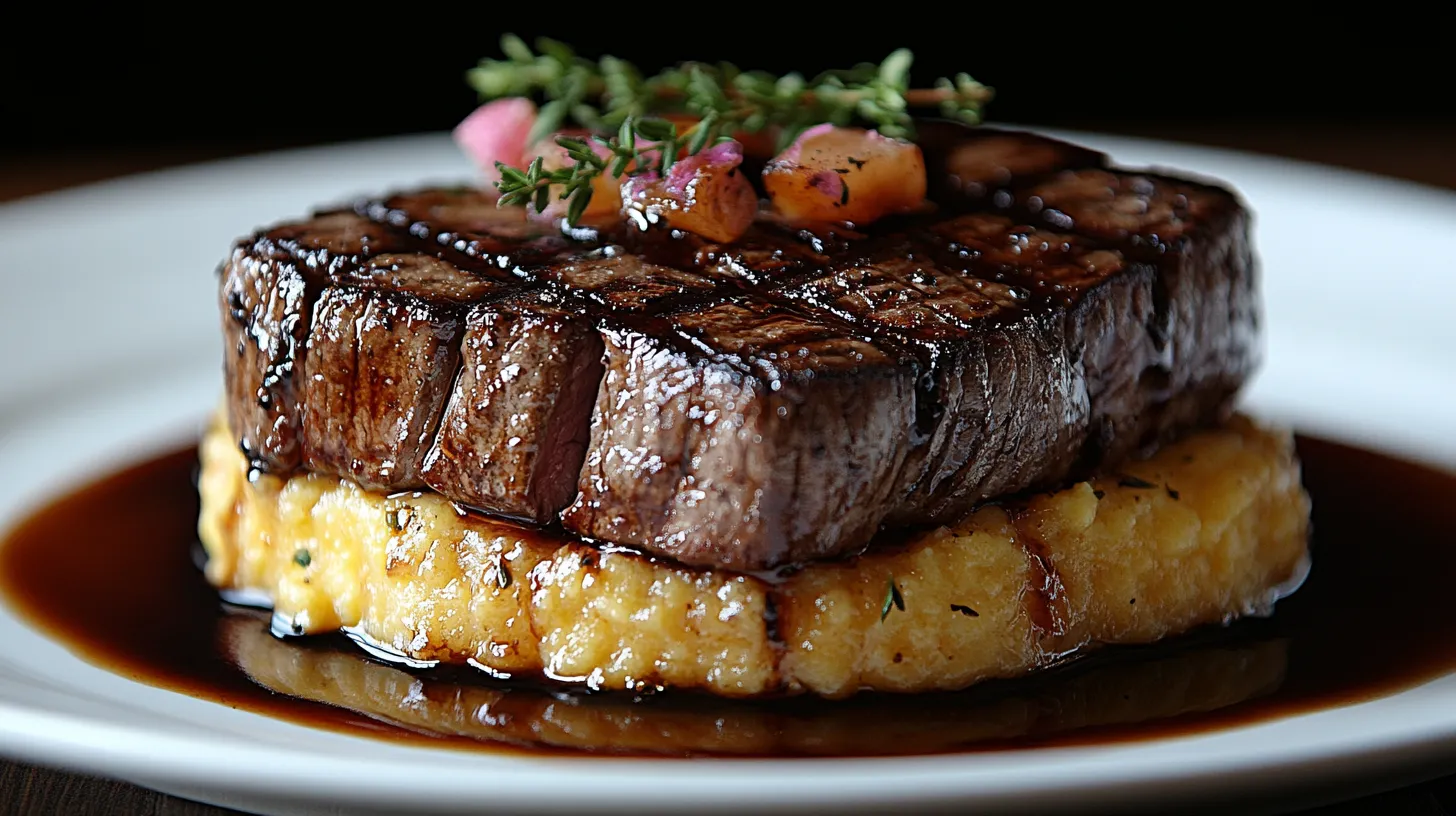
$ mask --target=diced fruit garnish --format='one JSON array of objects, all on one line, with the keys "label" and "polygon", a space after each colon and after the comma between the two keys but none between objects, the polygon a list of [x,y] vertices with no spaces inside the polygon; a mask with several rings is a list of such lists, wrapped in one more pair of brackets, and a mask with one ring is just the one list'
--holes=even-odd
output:
[{"label": "diced fruit garnish", "polygon": [[689,231],[718,242],[732,241],[745,232],[754,219],[758,204],[757,194],[739,167],[743,157],[741,144],[732,141],[719,144],[675,162],[669,169],[665,178],[654,172],[629,177],[621,186],[622,210],[628,219],[644,229],[650,224],[664,221],[672,228]]},{"label": "diced fruit garnish", "polygon": [[925,163],[919,146],[907,141],[886,137],[873,130],[842,128],[826,124],[807,129],[793,144],[770,162],[764,170],[764,183],[776,212],[792,222],[850,222],[861,225],[891,214],[920,208],[926,193]]}]

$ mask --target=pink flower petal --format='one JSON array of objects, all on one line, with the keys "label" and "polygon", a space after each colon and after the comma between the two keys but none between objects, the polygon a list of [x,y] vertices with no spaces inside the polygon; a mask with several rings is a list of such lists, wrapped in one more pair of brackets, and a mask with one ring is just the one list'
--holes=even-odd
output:
[{"label": "pink flower petal", "polygon": [[453,132],[454,141],[468,157],[479,167],[487,182],[493,183],[501,177],[494,163],[498,161],[513,165],[520,165],[526,153],[527,139],[536,119],[536,106],[528,99],[512,97],[495,100],[479,107],[462,121]]},{"label": "pink flower petal", "polygon": [[757,193],[744,174],[738,171],[743,159],[742,146],[736,142],[724,142],[677,161],[669,168],[666,179],[656,172],[647,172],[626,178],[621,186],[623,213],[641,228],[665,219],[672,228],[695,233],[711,241],[728,242],[735,240],[752,224],[758,209]]},{"label": "pink flower petal", "polygon": [[775,157],[775,161],[779,161],[791,163],[798,163],[801,152],[806,142],[817,137],[833,131],[837,127],[827,122],[807,129],[798,136],[791,145]]},{"label": "pink flower petal", "polygon": [[834,201],[840,200],[844,196],[845,183],[840,175],[832,171],[821,171],[811,176],[811,183],[815,189]]},{"label": "pink flower petal", "polygon": [[[678,160],[669,168],[666,180],[662,185],[662,192],[675,197],[684,195],[692,181],[708,171],[726,172],[741,165],[743,158],[742,145],[735,141],[729,141],[706,148],[698,153]],[[637,197],[650,187],[657,185],[661,178],[655,170],[628,177],[623,186],[624,196]],[[651,163],[657,161],[657,151],[644,151],[643,156]]]},{"label": "pink flower petal", "polygon": [[728,141],[707,148],[694,155],[686,157],[674,163],[669,169],[665,187],[669,193],[680,195],[685,192],[692,179],[705,169],[710,167],[725,172],[741,165],[743,158],[742,145],[735,141]]}]

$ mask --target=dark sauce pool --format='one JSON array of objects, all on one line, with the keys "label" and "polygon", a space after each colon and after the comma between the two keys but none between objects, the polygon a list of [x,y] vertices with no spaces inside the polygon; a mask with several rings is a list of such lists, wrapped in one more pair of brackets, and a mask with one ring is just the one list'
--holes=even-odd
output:
[{"label": "dark sauce pool", "polygon": [[676,692],[639,699],[620,694],[568,694],[548,688],[499,684],[471,671],[409,671],[373,660],[340,638],[280,640],[270,635],[267,614],[224,606],[193,564],[197,502],[193,480],[197,454],[190,448],[143,463],[59,499],[23,523],[0,544],[0,592],[28,618],[91,662],[133,679],[261,714],[355,735],[459,748],[652,755],[833,756],[935,753],[1113,742],[1184,734],[1274,718],[1381,696],[1456,670],[1456,608],[1449,589],[1456,572],[1456,476],[1327,441],[1300,438],[1305,480],[1314,500],[1314,567],[1308,582],[1269,618],[1206,631],[1152,647],[1118,648],[1031,678],[983,684],[961,693],[907,696],[863,695],[841,703],[802,698],[740,703]]}]

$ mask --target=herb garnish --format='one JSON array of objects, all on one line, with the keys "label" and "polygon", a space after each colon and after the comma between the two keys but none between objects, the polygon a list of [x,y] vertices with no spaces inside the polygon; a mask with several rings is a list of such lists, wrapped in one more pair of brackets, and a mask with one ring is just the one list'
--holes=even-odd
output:
[{"label": "herb garnish", "polygon": [[888,581],[887,591],[882,606],[880,620],[882,623],[888,616],[892,607],[903,612],[905,609],[905,603],[901,591],[897,585],[893,576],[891,576]]},{"label": "herb garnish", "polygon": [[[500,39],[504,59],[483,59],[466,77],[483,101],[505,97],[535,97],[545,99],[528,139],[533,144],[571,122],[595,134],[589,139],[562,136],[555,139],[575,164],[555,170],[543,170],[540,159],[521,169],[498,162],[500,205],[533,206],[539,213],[549,205],[553,188],[560,188],[558,199],[568,200],[567,221],[574,225],[591,200],[591,180],[605,172],[615,177],[653,171],[665,174],[683,147],[690,156],[737,133],[775,130],[780,151],[808,128],[824,122],[843,127],[858,122],[875,128],[884,135],[909,138],[915,133],[910,108],[936,107],[945,117],[976,125],[994,92],[964,73],[938,80],[932,88],[909,88],[912,52],[898,48],[877,65],[865,63],[846,70],[826,71],[809,80],[797,72],[778,76],[763,71],[744,71],[729,63],[685,62],[647,78],[633,65],[609,55],[595,61],[581,57],[565,44],[546,38],[537,39],[535,51],[516,35],[507,34]],[[682,128],[661,116],[686,115],[698,120]],[[638,148],[639,138],[656,144]]]},{"label": "herb garnish", "polygon": [[960,604],[951,604],[950,609],[955,612],[958,612],[969,617],[979,617],[979,613],[969,606]]},{"label": "herb garnish", "polygon": [[497,557],[494,564],[496,571],[496,580],[498,587],[502,590],[509,588],[513,582],[513,578],[506,560],[502,557]]},{"label": "herb garnish", "polygon": [[1126,474],[1120,474],[1118,485],[1123,487],[1127,487],[1143,489],[1156,487],[1153,483],[1132,475]]},{"label": "herb garnish", "polygon": [[312,561],[311,553],[308,549],[300,548],[293,555],[293,562],[299,566],[305,568],[309,567]]},{"label": "herb garnish", "polygon": [[385,511],[385,516],[386,524],[391,531],[395,533],[403,532],[405,528],[409,523],[412,515],[411,509],[408,506],[399,508],[391,508]]},{"label": "herb garnish", "polygon": [[1179,491],[1173,488],[1169,485],[1165,484],[1165,490],[1168,496],[1175,501],[1180,500],[1181,496]]}]

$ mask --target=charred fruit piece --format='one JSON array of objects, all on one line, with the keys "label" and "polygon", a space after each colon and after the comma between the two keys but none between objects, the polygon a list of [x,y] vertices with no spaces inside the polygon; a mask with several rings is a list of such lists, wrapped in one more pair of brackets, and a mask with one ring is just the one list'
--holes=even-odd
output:
[{"label": "charred fruit piece", "polygon": [[671,227],[695,233],[713,241],[728,242],[736,239],[749,228],[757,211],[757,194],[740,168],[743,159],[742,146],[735,142],[726,142],[674,162],[665,175],[646,173],[628,178],[621,186],[624,215],[640,228],[645,229],[652,224],[664,222]]},{"label": "charred fruit piece", "polygon": [[765,167],[763,181],[777,213],[793,222],[839,222],[868,223],[890,214],[918,209],[925,198],[927,185],[924,159],[919,147],[910,142],[884,137],[876,131],[820,125],[806,131],[788,148]]}]

